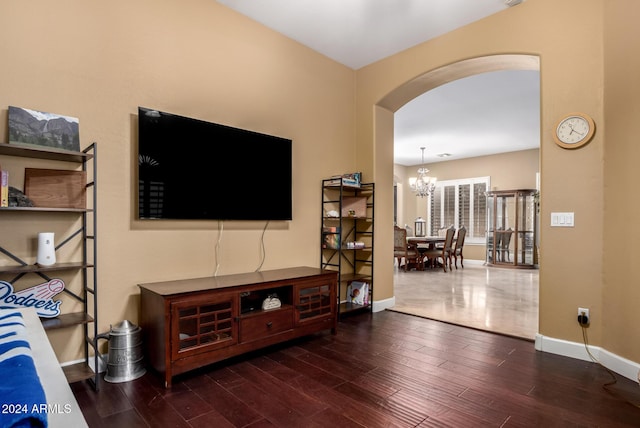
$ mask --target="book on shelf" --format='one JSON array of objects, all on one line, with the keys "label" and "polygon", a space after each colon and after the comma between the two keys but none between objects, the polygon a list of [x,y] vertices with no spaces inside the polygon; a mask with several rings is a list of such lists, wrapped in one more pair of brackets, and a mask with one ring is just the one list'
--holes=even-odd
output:
[{"label": "book on shelf", "polygon": [[339,249],[340,247],[340,234],[338,233],[329,233],[324,236],[323,248],[334,249]]},{"label": "book on shelf", "polygon": [[0,207],[8,207],[9,190],[8,177],[9,173],[5,170],[0,170]]},{"label": "book on shelf", "polygon": [[346,243],[346,248],[349,249],[362,249],[366,248],[366,246],[364,242],[360,241],[350,241]]},{"label": "book on shelf", "polygon": [[351,281],[347,287],[347,300],[348,302],[360,305],[369,305],[369,285],[367,282],[359,281]]},{"label": "book on shelf", "polygon": [[340,227],[338,226],[327,226],[323,227],[323,233],[340,233]]},{"label": "book on shelf", "polygon": [[360,187],[361,179],[361,172],[356,172],[347,174],[332,176],[327,184],[330,186],[340,186],[340,185],[348,187]]}]

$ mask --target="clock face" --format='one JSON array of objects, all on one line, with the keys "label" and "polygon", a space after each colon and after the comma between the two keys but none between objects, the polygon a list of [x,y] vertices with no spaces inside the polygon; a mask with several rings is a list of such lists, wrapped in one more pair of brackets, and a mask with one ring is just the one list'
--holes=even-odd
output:
[{"label": "clock face", "polygon": [[569,115],[558,123],[556,130],[556,143],[562,147],[567,148],[576,148],[581,146],[589,141],[593,135],[595,128],[593,120],[587,116],[579,115]]}]

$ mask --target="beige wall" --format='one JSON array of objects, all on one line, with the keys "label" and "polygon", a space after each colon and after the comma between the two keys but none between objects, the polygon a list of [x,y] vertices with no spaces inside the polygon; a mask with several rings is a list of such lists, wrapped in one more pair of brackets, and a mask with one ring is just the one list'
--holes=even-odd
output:
[{"label": "beige wall", "polygon": [[[138,283],[212,275],[215,269],[215,247],[219,237],[217,222],[141,222],[133,219],[133,207],[137,106],[143,106],[293,139],[293,222],[271,222],[265,235],[266,257],[263,269],[302,265],[319,265],[320,196],[321,178],[355,170],[354,72],[210,0],[195,0],[188,3],[172,0],[115,1],[103,3],[69,0],[58,2],[39,0],[30,2],[2,2],[0,10],[0,142],[7,142],[7,106],[17,106],[79,117],[82,146],[97,140],[99,151],[99,285],[100,331],[124,319],[138,322]],[[238,223],[226,222],[222,233],[219,274],[252,271],[259,266],[263,222]],[[2,215],[2,244],[30,261],[36,257],[31,241],[35,233],[54,226],[63,233],[65,227],[60,216],[31,217],[16,230],[12,218]],[[67,330],[51,332],[60,361],[69,361],[79,356]],[[238,173],[256,175],[256,189],[237,189],[251,197],[252,191],[269,191],[269,178],[256,171],[242,171],[242,147],[238,147]],[[25,278],[15,285],[32,285],[38,278]],[[12,174],[12,185],[23,188],[18,174]],[[177,150],[190,149],[177,140]],[[0,263],[13,263],[1,257]]]},{"label": "beige wall", "polygon": [[[374,152],[371,164],[378,189],[393,185],[393,172],[378,167],[393,139],[379,139],[370,132],[379,126],[370,106],[389,100],[431,71],[457,62],[490,55],[523,54],[539,56],[541,79],[541,248],[539,332],[544,336],[582,343],[581,331],[576,322],[577,307],[589,307],[591,311],[590,343],[633,361],[640,361],[640,341],[631,338],[628,333],[633,327],[634,306],[640,301],[640,289],[631,261],[638,256],[632,241],[624,241],[625,237],[636,236],[622,228],[628,224],[634,231],[633,220],[637,219],[638,205],[627,200],[638,173],[634,163],[637,146],[633,141],[632,121],[636,120],[639,107],[636,81],[638,60],[631,55],[639,37],[636,21],[639,5],[630,10],[622,1],[530,0],[517,6],[361,69],[357,73],[357,152]],[[554,144],[552,138],[555,125],[562,116],[572,111],[584,111],[595,119],[597,132],[590,144],[578,150],[564,150]],[[376,292],[380,298],[392,298],[392,266],[379,261],[390,258],[391,227],[378,222],[377,239]],[[575,211],[576,223],[575,228],[550,228],[549,223],[550,213],[556,211]],[[392,205],[390,195],[386,201],[378,195],[378,210],[388,211]],[[605,120],[610,119],[619,126],[610,138]],[[628,107],[622,116],[616,115],[621,106]],[[376,218],[387,218],[389,214],[381,213]],[[610,250],[605,258],[603,247]]]},{"label": "beige wall", "polygon": [[604,250],[602,304],[602,314],[606,327],[602,340],[602,346],[635,361],[640,361],[640,341],[637,334],[638,306],[640,302],[639,275],[636,262],[640,255],[637,244],[640,235],[640,201],[635,197],[640,176],[638,165],[640,158],[640,145],[637,137],[638,119],[640,115],[640,87],[637,80],[640,75],[640,57],[635,54],[640,48],[640,40],[637,19],[640,15],[640,3],[636,2],[607,1],[604,8],[604,72],[604,118],[606,122],[606,143],[604,147]]},{"label": "beige wall", "polygon": [[[589,336],[592,343],[634,361],[640,361],[640,341],[630,337],[640,293],[632,263],[639,253],[626,237],[636,237],[638,205],[628,199],[638,174],[633,161],[637,150],[633,125],[639,108],[636,82],[638,59],[629,55],[640,38],[635,20],[640,6],[617,0],[532,0],[354,72],[209,0],[191,0],[188,8],[176,0],[115,1],[103,3],[69,0],[54,2],[38,0],[27,2],[3,2],[0,6],[0,88],[0,140],[6,139],[6,109],[9,104],[80,117],[82,145],[98,140],[100,152],[99,262],[101,330],[122,319],[137,320],[137,282],[208,275],[213,272],[218,223],[206,222],[147,224],[132,219],[135,124],[136,107],[141,105],[294,139],[294,221],[271,225],[266,235],[267,257],[264,268],[318,264],[319,179],[335,173],[358,170],[377,185],[375,301],[393,298],[391,244],[393,163],[393,111],[377,104],[398,87],[430,71],[462,60],[496,54],[528,54],[540,57],[541,87],[541,211],[540,332],[548,336],[580,343],[582,338],[575,320],[577,306],[590,307],[592,318]],[[220,257],[222,274],[255,269],[259,263],[259,239],[263,224],[225,224]],[[553,124],[564,114],[576,110],[587,112],[595,119],[598,129],[592,143],[576,151],[561,150],[552,143]],[[550,228],[547,220],[551,211],[575,211],[576,228],[560,230]],[[30,258],[23,231],[8,226],[3,216],[2,235]],[[56,332],[56,350],[63,362],[77,357],[76,349],[65,350],[67,332]],[[627,224],[633,229],[627,234],[621,228]]]},{"label": "beige wall", "polygon": [[[527,189],[536,189],[536,175],[539,171],[539,149],[533,149],[495,155],[440,162],[425,165],[430,170],[429,174],[441,180],[450,180],[490,176],[492,190]],[[408,224],[412,226],[416,218],[420,216],[426,219],[427,203],[425,198],[420,198],[411,193],[408,182],[410,176],[415,178],[417,167],[407,167],[400,165],[394,165],[394,175],[400,188],[399,192],[398,203],[401,207],[398,219],[398,225]],[[484,245],[465,244],[465,259],[485,260],[485,253]]]}]

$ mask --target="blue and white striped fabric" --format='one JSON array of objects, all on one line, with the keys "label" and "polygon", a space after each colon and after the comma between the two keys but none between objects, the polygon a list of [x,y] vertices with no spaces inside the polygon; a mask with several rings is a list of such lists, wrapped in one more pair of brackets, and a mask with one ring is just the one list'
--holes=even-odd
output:
[{"label": "blue and white striped fabric", "polygon": [[44,404],[46,408],[46,397],[36,370],[28,340],[23,318],[19,311],[8,309],[0,309],[0,409],[0,427],[47,427],[47,412],[42,410]]}]

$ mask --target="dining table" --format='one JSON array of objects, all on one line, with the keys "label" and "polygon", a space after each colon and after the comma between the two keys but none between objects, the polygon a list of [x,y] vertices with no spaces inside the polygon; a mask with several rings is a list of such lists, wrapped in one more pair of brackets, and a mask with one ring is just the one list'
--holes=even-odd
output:
[{"label": "dining table", "polygon": [[407,237],[407,242],[412,245],[427,244],[427,249],[431,250],[435,248],[436,244],[445,242],[445,236],[426,236],[420,237],[414,236],[412,237]]},{"label": "dining table", "polygon": [[[412,246],[415,246],[419,252],[432,250],[436,248],[436,244],[445,242],[445,237],[439,236],[426,236],[420,237],[415,236],[411,237],[407,237],[407,243]],[[424,270],[424,261],[423,261],[416,266],[417,270]]]}]

